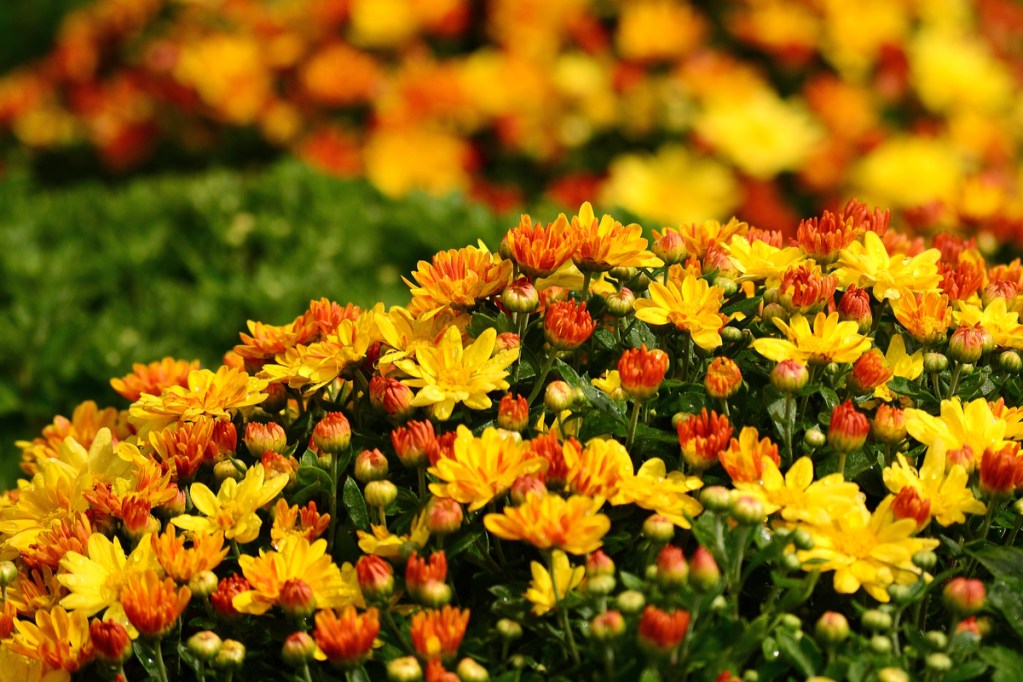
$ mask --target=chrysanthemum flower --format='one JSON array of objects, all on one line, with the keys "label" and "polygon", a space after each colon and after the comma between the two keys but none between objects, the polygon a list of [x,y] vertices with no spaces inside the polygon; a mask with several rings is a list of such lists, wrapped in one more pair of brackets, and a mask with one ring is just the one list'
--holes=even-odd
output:
[{"label": "chrysanthemum flower", "polygon": [[[87,615],[80,611],[69,613],[59,606],[49,611],[40,610],[35,613],[34,623],[28,620],[16,620],[13,637],[8,646],[15,653],[42,662],[48,670],[74,674],[93,658],[93,650],[89,635],[89,625]],[[16,672],[5,667],[5,676]],[[50,676],[41,676],[41,680],[49,680]],[[9,679],[26,679],[12,677]]]},{"label": "chrysanthemum flower", "polygon": [[603,272],[616,267],[660,267],[663,263],[648,250],[648,241],[642,235],[642,227],[637,224],[623,225],[606,213],[598,221],[589,202],[584,202],[581,207],[578,214],[571,219],[570,235],[575,242],[575,249],[572,255],[573,262],[583,272]]},{"label": "chrysanthemum flower", "polygon": [[45,459],[55,458],[69,436],[86,451],[91,451],[95,439],[103,429],[107,429],[114,439],[121,440],[129,436],[131,432],[125,418],[125,414],[113,408],[99,409],[94,401],[86,401],[75,407],[71,419],[61,416],[54,417],[53,423],[43,428],[41,436],[29,441],[17,441],[16,446],[21,449],[22,460],[21,465],[22,470],[31,477],[38,470],[35,462]]},{"label": "chrysanthemum flower", "polygon": [[172,519],[172,523],[177,527],[199,533],[223,532],[226,538],[244,544],[255,540],[258,536],[262,523],[256,511],[274,499],[288,483],[288,476],[276,476],[264,481],[264,470],[262,464],[256,464],[249,469],[240,483],[232,478],[225,479],[216,495],[203,483],[193,483],[190,489],[191,497],[196,509],[205,516],[180,515]]},{"label": "chrysanthemum flower", "polygon": [[726,447],[734,431],[727,417],[704,408],[699,415],[693,415],[677,423],[677,432],[682,454],[686,462],[692,467],[702,470],[717,462],[719,453]]},{"label": "chrysanthemum flower", "polygon": [[[896,334],[892,336],[888,349],[884,357],[885,364],[891,371],[891,376],[904,378],[912,381],[918,378],[923,372],[923,352],[919,350],[911,355],[906,352],[905,341],[901,335]],[[895,396],[885,383],[874,387],[874,397],[890,402],[894,400]]]},{"label": "chrysanthemum flower", "polygon": [[261,615],[279,602],[283,588],[291,581],[302,581],[311,589],[317,608],[338,608],[355,602],[358,597],[357,587],[345,580],[341,570],[326,553],[327,541],[320,539],[311,543],[304,538],[292,536],[282,539],[277,550],[260,550],[259,556],[242,555],[239,559],[239,566],[251,588],[233,597],[233,606],[238,612]]},{"label": "chrysanthemum flower", "polygon": [[526,599],[533,604],[532,611],[533,615],[540,616],[557,607],[558,602],[562,600],[581,583],[586,573],[585,565],[572,567],[567,555],[559,550],[553,550],[551,558],[553,569],[553,574],[542,563],[534,561],[530,564],[532,580],[525,594]]},{"label": "chrysanthemum flower", "polygon": [[939,292],[915,292],[906,289],[896,298],[891,301],[892,310],[897,320],[915,340],[925,345],[931,345],[945,340],[948,328],[952,325],[952,312],[947,295]]},{"label": "chrysanthemum flower", "polygon": [[204,415],[220,420],[231,420],[231,410],[258,404],[266,398],[266,394],[262,392],[268,382],[249,376],[246,372],[223,366],[215,374],[209,370],[195,370],[189,373],[187,387],[177,386],[168,386],[160,396],[145,394],[129,408],[129,421],[139,428],[139,437],[146,437],[151,430],[159,430],[176,421],[194,421]]},{"label": "chrysanthemum flower", "polygon": [[505,492],[519,476],[542,471],[545,460],[533,455],[528,446],[517,433],[488,427],[478,439],[467,427],[459,425],[453,445],[452,457],[441,457],[428,472],[441,482],[429,484],[431,492],[439,497],[451,498],[463,504],[469,505],[469,511],[475,511]]},{"label": "chrysanthemum flower", "polygon": [[241,593],[250,589],[248,581],[239,573],[233,573],[219,581],[216,589],[210,596],[211,604],[218,615],[225,618],[233,618],[241,616],[233,605],[233,598]]},{"label": "chrysanthemum flower", "polygon": [[[698,223],[683,224],[678,228],[663,228],[663,232],[676,231],[681,237],[688,255],[702,261],[710,247],[729,243],[734,236],[745,236],[749,229],[748,224],[733,217],[723,225],[717,220],[708,220]],[[655,230],[655,238],[662,236]]]},{"label": "chrysanthemum flower", "polygon": [[540,549],[561,549],[569,553],[583,555],[593,551],[601,546],[601,540],[610,528],[610,519],[597,511],[603,503],[602,497],[596,499],[575,495],[567,500],[557,495],[529,494],[523,503],[517,506],[507,506],[500,514],[487,514],[484,518],[484,524],[489,532],[502,539],[525,541]]},{"label": "chrysanthemum flower", "polygon": [[965,522],[967,514],[984,514],[987,507],[975,497],[969,485],[969,475],[962,465],[948,463],[944,450],[940,448],[931,448],[925,455],[918,471],[901,452],[897,454],[897,460],[882,472],[885,485],[893,493],[899,494],[906,487],[916,490],[922,499],[930,502],[930,513],[942,527]]},{"label": "chrysanthemum flower", "polygon": [[250,334],[240,333],[242,343],[235,346],[233,350],[244,360],[246,366],[258,371],[266,362],[273,359],[276,355],[284,353],[297,344],[299,335],[293,323],[285,325],[272,325],[257,321],[249,320],[247,324]]},{"label": "chrysanthemum flower", "polygon": [[467,313],[451,310],[444,310],[431,315],[425,314],[415,315],[404,307],[393,306],[386,313],[380,312],[375,315],[375,325],[379,339],[389,350],[384,350],[378,363],[382,373],[388,373],[393,362],[406,357],[414,357],[419,347],[435,347],[445,335],[449,328],[454,326],[462,333],[463,343],[472,341],[464,331],[472,317]]},{"label": "chrysanthemum flower", "polygon": [[155,571],[150,570],[129,575],[121,590],[121,599],[125,613],[130,623],[145,637],[160,638],[169,631],[186,607],[191,597],[191,593],[188,587],[183,586],[179,588],[171,577],[161,580]]},{"label": "chrysanthemum flower", "polygon": [[871,340],[858,332],[858,325],[853,321],[840,322],[838,313],[826,314],[820,311],[814,319],[812,330],[807,319],[800,315],[795,315],[787,323],[776,317],[774,322],[787,338],[783,339],[761,338],[753,340],[752,347],[765,357],[774,361],[795,360],[804,364],[822,365],[831,362],[852,363],[871,347]]},{"label": "chrysanthemum flower", "polygon": [[746,237],[734,236],[726,246],[726,251],[729,260],[743,281],[764,281],[767,287],[779,286],[784,273],[801,262],[805,257],[797,247],[789,247],[779,248],[761,240],[750,242]]},{"label": "chrysanthemum flower", "polygon": [[1018,312],[1008,311],[1005,299],[1001,298],[995,298],[986,306],[982,307],[966,302],[960,302],[958,310],[953,313],[953,320],[956,325],[974,326],[979,324],[983,329],[992,335],[996,346],[1003,348],[1023,348],[1023,324],[1020,324]]},{"label": "chrysanthemum flower", "polygon": [[741,371],[737,364],[730,358],[723,356],[718,356],[713,359],[708,366],[704,380],[704,385],[709,396],[719,399],[726,399],[738,391],[742,384],[743,379]]},{"label": "chrysanthemum flower", "polygon": [[827,524],[835,516],[843,514],[849,509],[861,504],[863,497],[855,483],[845,481],[841,474],[832,474],[814,482],[813,464],[809,457],[803,457],[793,463],[783,477],[776,464],[770,458],[761,460],[763,467],[760,481],[734,481],[735,488],[760,500],[763,505],[765,513],[769,515],[780,510],[783,519],[790,522],[803,522],[809,524]]},{"label": "chrysanthemum flower", "polygon": [[994,497],[1011,495],[1023,485],[1023,458],[1020,454],[1020,445],[1016,443],[1008,443],[997,450],[991,449],[985,451],[979,467],[979,481],[982,492]]},{"label": "chrysanthemum flower", "polygon": [[940,416],[932,415],[920,409],[912,408],[906,410],[906,427],[910,436],[932,449],[939,448],[947,452],[968,446],[975,455],[979,456],[990,448],[996,450],[1009,442],[1006,433],[1008,425],[1005,419],[995,415],[988,401],[981,397],[964,405],[959,397],[941,401]]},{"label": "chrysanthemum flower", "polygon": [[413,615],[411,622],[411,636],[414,648],[421,658],[430,660],[434,659],[449,660],[455,656],[464,636],[471,611],[450,606],[445,606],[440,610],[431,609],[420,611]]},{"label": "chrysanthemum flower", "polygon": [[149,441],[158,459],[170,465],[177,481],[187,481],[193,477],[204,462],[212,463],[216,457],[217,449],[214,439],[215,421],[208,417],[201,417],[195,422],[181,422],[159,431],[154,431],[149,434]]},{"label": "chrysanthemum flower", "polygon": [[849,399],[833,408],[827,439],[829,444],[837,451],[841,453],[847,453],[857,450],[863,446],[870,429],[869,423],[865,415],[857,410]]},{"label": "chrysanthemum flower", "polygon": [[85,512],[80,512],[74,517],[56,520],[45,530],[38,535],[35,542],[26,550],[21,553],[21,557],[28,568],[32,570],[47,567],[53,570],[57,570],[63,557],[70,551],[85,553],[88,541],[94,531]]},{"label": "chrysanthemum flower", "polygon": [[860,332],[865,334],[873,325],[873,315],[871,307],[871,299],[869,293],[853,284],[846,288],[842,295],[837,308],[840,321],[852,321],[856,323]]},{"label": "chrysanthemum flower", "polygon": [[939,284],[940,288],[953,302],[968,300],[978,292],[983,284],[986,273],[982,259],[974,260],[967,259],[954,264],[942,261],[937,264],[941,280]]},{"label": "chrysanthemum flower", "polygon": [[733,437],[727,449],[721,451],[719,455],[720,462],[732,480],[747,482],[757,481],[761,479],[764,465],[762,459],[766,457],[772,461],[776,466],[780,465],[780,458],[778,448],[768,437],[758,440],[759,433],[754,427],[744,427],[741,431],[738,439]]},{"label": "chrysanthemum flower", "polygon": [[892,371],[888,366],[884,356],[879,349],[873,348],[860,356],[853,365],[851,373],[847,381],[849,388],[858,394],[866,393],[886,383],[892,376]]},{"label": "chrysanthemum flower", "polygon": [[412,274],[415,283],[403,278],[410,289],[413,299],[410,308],[414,313],[429,313],[445,308],[460,310],[469,310],[479,301],[501,291],[511,280],[514,264],[509,260],[502,260],[498,255],[481,248],[468,246],[458,250],[443,251],[434,255],[431,262],[420,261],[416,272]]},{"label": "chrysanthemum flower", "polygon": [[636,319],[655,325],[673,324],[677,329],[690,333],[695,344],[705,350],[712,350],[723,344],[719,333],[725,321],[719,311],[723,293],[719,288],[709,285],[705,280],[688,275],[680,282],[669,280],[667,285],[657,282],[652,282],[649,289],[650,299],[637,299],[635,306]]},{"label": "chrysanthemum flower", "polygon": [[279,549],[281,541],[285,538],[291,536],[297,536],[302,537],[311,542],[321,536],[329,528],[330,515],[318,513],[315,501],[311,500],[304,506],[293,505],[289,506],[287,500],[282,497],[276,501],[273,511],[273,522],[270,533],[272,547]]},{"label": "chrysanthemum flower", "polygon": [[533,225],[529,215],[523,214],[518,225],[507,232],[502,244],[523,273],[533,278],[543,278],[551,275],[570,259],[576,247],[576,234],[569,229],[568,219],[562,214],[555,221],[544,226],[539,223]]},{"label": "chrysanthemum flower", "polygon": [[627,349],[622,355],[618,362],[618,372],[622,387],[625,393],[636,400],[645,400],[655,395],[666,373],[670,363],[669,356],[663,351],[657,348],[648,351],[644,343],[640,348]]},{"label": "chrysanthemum flower", "polygon": [[410,421],[406,425],[394,428],[391,432],[391,441],[400,462],[408,468],[415,468],[426,463],[431,450],[436,448],[436,436],[432,423],[428,421]]},{"label": "chrysanthemum flower", "polygon": [[796,242],[806,255],[815,259],[818,263],[827,264],[838,258],[840,251],[849,245],[860,235],[867,231],[882,235],[886,232],[890,218],[890,210],[881,211],[878,207],[870,211],[864,203],[852,198],[837,214],[825,210],[821,216],[801,221],[797,231]]},{"label": "chrysanthemum flower", "polygon": [[932,550],[940,543],[935,539],[913,537],[918,527],[915,519],[892,520],[890,509],[892,498],[886,498],[872,514],[861,504],[834,516],[830,524],[804,526],[814,540],[814,549],[797,552],[806,570],[834,571],[833,587],[839,594],[853,594],[862,587],[877,601],[887,603],[890,599],[887,589],[891,584],[910,584],[918,580],[921,570],[912,563],[912,556],[918,552]]},{"label": "chrysanthemum flower", "polygon": [[378,612],[376,608],[369,608],[360,615],[352,605],[347,605],[339,611],[325,610],[316,613],[314,636],[317,646],[325,658],[334,664],[347,669],[359,665],[371,655],[373,643],[380,630]]},{"label": "chrysanthemum flower", "polygon": [[590,314],[586,309],[586,303],[569,300],[552,303],[547,308],[544,315],[544,327],[545,337],[552,346],[559,350],[572,350],[582,345],[592,334],[596,326]]},{"label": "chrysanthemum flower", "polygon": [[668,612],[648,604],[640,618],[638,629],[638,634],[640,645],[656,653],[665,654],[673,650],[681,644],[687,633],[690,621],[690,613],[682,610]]},{"label": "chrysanthemum flower", "polygon": [[786,270],[781,279],[779,286],[779,302],[792,313],[807,314],[816,313],[833,297],[837,284],[837,278],[832,275],[824,275],[816,264],[810,263],[802,263],[793,266]]},{"label": "chrysanthemum flower", "polygon": [[421,347],[416,352],[414,362],[410,359],[399,360],[396,365],[413,378],[404,380],[407,385],[420,389],[411,403],[414,407],[428,406],[433,416],[440,420],[448,420],[456,404],[462,403],[471,409],[480,410],[489,408],[492,403],[487,394],[493,391],[507,389],[509,385],[505,378],[508,374],[506,368],[518,358],[518,349],[494,352],[497,334],[493,328],[488,328],[469,346],[464,348],[458,328],[450,327],[435,347]]},{"label": "chrysanthemum flower", "polygon": [[855,285],[862,288],[872,288],[876,300],[898,299],[907,288],[917,292],[934,291],[939,290],[940,278],[936,265],[941,253],[936,249],[930,249],[912,258],[901,254],[890,255],[881,239],[875,232],[865,232],[862,241],[854,241],[841,252],[835,274],[842,286]]},{"label": "chrysanthemum flower", "polygon": [[132,365],[133,372],[121,378],[111,379],[110,383],[114,390],[131,402],[137,401],[143,393],[154,395],[159,395],[167,388],[171,386],[188,387],[187,378],[191,371],[201,368],[198,360],[188,361],[175,359],[169,356],[148,364],[136,363]]},{"label": "chrysanthemum flower", "polygon": [[420,558],[417,552],[413,551],[406,564],[405,582],[409,593],[416,599],[422,599],[425,592],[431,584],[444,584],[447,578],[447,559],[443,550],[432,553],[428,559]]},{"label": "chrysanthemum flower", "polygon": [[893,516],[896,520],[908,518],[916,522],[918,532],[924,529],[929,523],[932,517],[930,501],[920,496],[916,489],[910,486],[905,486],[896,494],[892,496],[891,508]]},{"label": "chrysanthemum flower", "polygon": [[634,476],[621,482],[618,488],[618,495],[610,501],[615,505],[631,503],[665,517],[681,528],[690,528],[688,517],[695,517],[703,511],[702,505],[688,494],[704,486],[699,476],[687,476],[680,471],[667,472],[663,459],[651,458],[643,463]]},{"label": "chrysanthemum flower", "polygon": [[191,547],[185,548],[186,536],[177,534],[173,525],[168,524],[163,533],[150,536],[154,556],[167,575],[179,583],[186,583],[194,576],[204,571],[215,569],[227,554],[228,548],[224,546],[224,535],[219,532],[211,534],[194,533],[191,537]]},{"label": "chrysanthemum flower", "polygon": [[631,456],[622,444],[613,439],[594,438],[588,442],[584,448],[580,448],[578,442],[572,438],[563,445],[562,452],[565,469],[565,484],[567,489],[575,494],[610,499],[617,494],[619,484],[624,480],[632,478],[634,470]]},{"label": "chrysanthemum flower", "polygon": [[391,533],[386,527],[379,525],[370,525],[371,532],[357,531],[358,545],[361,551],[368,554],[374,554],[391,561],[396,561],[403,556],[408,546],[422,548],[426,546],[430,536],[430,531],[427,522],[427,515],[425,510],[417,515],[412,523],[409,533],[401,535]]}]

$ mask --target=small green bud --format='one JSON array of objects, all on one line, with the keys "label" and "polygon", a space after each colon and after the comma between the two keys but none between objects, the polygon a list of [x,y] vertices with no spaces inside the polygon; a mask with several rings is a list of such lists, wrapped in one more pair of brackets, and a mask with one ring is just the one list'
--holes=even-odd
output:
[{"label": "small green bud", "polygon": [[940,652],[935,652],[928,655],[925,659],[925,666],[930,670],[938,672],[946,672],[952,669],[952,660],[947,654]]},{"label": "small green bud", "polygon": [[878,609],[871,609],[866,611],[862,614],[861,621],[865,628],[876,632],[889,630],[892,626],[893,621],[891,615]]},{"label": "small green bud", "polygon": [[886,654],[891,652],[893,646],[890,638],[883,635],[875,635],[870,639],[869,646],[872,651],[878,654]]},{"label": "small green bud", "polygon": [[948,636],[943,632],[935,630],[925,632],[925,639],[930,647],[936,650],[944,650],[948,645]]}]

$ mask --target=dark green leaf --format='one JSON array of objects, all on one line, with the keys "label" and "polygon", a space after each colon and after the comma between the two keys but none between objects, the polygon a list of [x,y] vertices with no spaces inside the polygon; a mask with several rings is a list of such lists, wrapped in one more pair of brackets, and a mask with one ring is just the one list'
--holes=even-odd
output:
[{"label": "dark green leaf", "polygon": [[997,578],[1004,579],[1023,579],[1023,549],[988,544],[976,549],[966,549],[966,553],[974,558]]},{"label": "dark green leaf", "polygon": [[981,648],[979,655],[993,670],[992,682],[1018,682],[1020,675],[1023,671],[1023,655],[1004,647],[996,646]]},{"label": "dark green leaf", "polygon": [[721,313],[728,315],[739,312],[747,314],[756,308],[761,302],[762,296],[758,295],[748,298],[742,299],[726,305],[721,308]]},{"label": "dark green leaf", "polygon": [[805,636],[797,637],[796,633],[783,629],[777,632],[776,641],[782,655],[796,667],[804,677],[809,677],[814,675],[822,660],[821,653],[816,647],[811,638]]},{"label": "dark green leaf", "polygon": [[942,682],[964,682],[978,678],[988,670],[988,663],[978,660],[972,660],[961,664],[958,664],[945,674]]},{"label": "dark green leaf", "polygon": [[1023,638],[1023,581],[1017,578],[1011,581],[1003,578],[1002,580],[993,584],[988,591],[988,601],[991,607],[1000,612],[1019,638]]},{"label": "dark green leaf", "polygon": [[343,488],[343,501],[346,508],[353,523],[359,530],[370,531],[370,522],[368,510],[363,494],[354,478],[348,477],[345,482]]},{"label": "dark green leaf", "polygon": [[452,541],[445,548],[445,552],[448,558],[453,558],[467,549],[479,540],[480,537],[486,534],[486,530],[480,526],[474,526],[458,533]]}]

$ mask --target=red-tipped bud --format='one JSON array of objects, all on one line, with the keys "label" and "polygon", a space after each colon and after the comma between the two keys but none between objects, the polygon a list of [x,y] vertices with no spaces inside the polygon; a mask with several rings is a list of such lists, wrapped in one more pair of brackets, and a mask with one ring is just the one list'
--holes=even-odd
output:
[{"label": "red-tipped bud", "polygon": [[976,457],[971,445],[965,444],[960,448],[953,449],[946,452],[946,472],[950,470],[954,466],[958,465],[963,467],[967,474],[971,474],[976,469]]},{"label": "red-tipped bud", "polygon": [[1009,443],[997,451],[990,448],[986,450],[980,462],[980,482],[981,490],[988,495],[997,496],[1010,495],[1023,485],[1023,459],[1020,455],[1020,447],[1018,443]]},{"label": "red-tipped bud", "polygon": [[647,606],[644,610],[639,622],[638,631],[639,644],[643,649],[652,654],[665,655],[676,649],[682,642],[689,627],[690,615],[685,611],[666,612],[653,606]]},{"label": "red-tipped bud", "polygon": [[599,641],[608,641],[620,637],[625,631],[626,627],[624,619],[621,613],[615,610],[610,610],[597,615],[591,622],[590,632],[593,637]]},{"label": "red-tipped bud", "polygon": [[552,347],[559,350],[572,350],[579,347],[592,335],[596,325],[586,308],[586,302],[578,303],[570,300],[557,302],[548,306],[544,319],[545,337]]},{"label": "red-tipped bud", "polygon": [[685,584],[690,571],[681,548],[669,544],[663,547],[656,558],[656,579],[659,586],[666,591],[674,590]]},{"label": "red-tipped bud", "polygon": [[510,431],[521,432],[529,426],[529,404],[522,395],[505,394],[499,402],[497,419],[499,427]]},{"label": "red-tipped bud", "polygon": [[351,440],[351,428],[348,420],[342,412],[330,412],[320,420],[314,428],[312,438],[313,445],[322,453],[334,455],[342,452],[348,448]]},{"label": "red-tipped bud", "polygon": [[218,461],[226,457],[235,453],[237,448],[237,430],[234,424],[228,421],[217,421],[214,426],[213,430],[212,441],[214,446],[213,457],[214,461]]},{"label": "red-tipped bud", "polygon": [[412,389],[400,381],[389,377],[375,376],[371,379],[369,386],[369,394],[371,403],[374,408],[387,414],[391,417],[397,419],[403,419],[409,416],[415,409],[411,404],[414,395]]},{"label": "red-tipped bud", "polygon": [[895,519],[911,518],[917,525],[917,531],[921,530],[929,523],[931,516],[930,512],[931,508],[930,500],[923,499],[915,488],[907,485],[903,487],[895,497],[891,509]]},{"label": "red-tipped bud", "polygon": [[986,598],[986,590],[984,585],[980,580],[958,577],[949,581],[943,590],[943,600],[947,608],[960,618],[973,615],[980,611],[984,606]]},{"label": "red-tipped bud", "polygon": [[250,583],[240,574],[233,574],[220,580],[218,587],[210,596],[211,603],[216,613],[225,618],[231,619],[240,615],[233,605],[234,596],[251,589]]},{"label": "red-tipped bud", "polygon": [[386,457],[379,449],[365,449],[357,455],[354,465],[354,474],[356,479],[360,482],[365,484],[371,481],[384,480],[388,476],[389,470],[388,462]]},{"label": "red-tipped bud", "polygon": [[851,320],[856,322],[860,333],[865,333],[869,331],[873,323],[869,294],[866,290],[858,289],[855,285],[851,285],[843,294],[838,306],[839,317],[843,321]]},{"label": "red-tipped bud", "polygon": [[869,423],[865,415],[855,409],[851,401],[847,401],[835,407],[832,415],[828,435],[828,443],[837,451],[841,453],[849,453],[857,450],[863,446],[870,429]]},{"label": "red-tipped bud", "polygon": [[505,308],[514,313],[528,314],[537,310],[540,303],[538,292],[528,278],[523,277],[509,284],[501,294],[501,301]]},{"label": "red-tipped bud", "polygon": [[545,390],[544,405],[551,411],[555,413],[559,413],[570,408],[574,404],[576,396],[572,388],[567,382],[560,380],[556,380],[549,383]]},{"label": "red-tipped bud", "polygon": [[599,576],[609,575],[613,576],[615,573],[615,565],[612,559],[602,550],[598,549],[587,556],[585,569],[587,578],[591,578]]},{"label": "red-tipped bud", "polygon": [[675,528],[675,524],[668,518],[659,514],[654,514],[645,519],[642,529],[644,537],[655,543],[668,543],[674,538]]},{"label": "red-tipped bud", "polygon": [[315,642],[311,636],[305,632],[300,631],[292,634],[287,637],[282,647],[282,657],[285,663],[293,667],[300,667],[314,660],[316,650],[316,646]]},{"label": "red-tipped bud", "polygon": [[693,586],[702,591],[708,591],[714,589],[720,581],[721,574],[717,563],[709,551],[700,545],[694,553],[689,566],[690,570],[689,581]]},{"label": "red-tipped bud", "polygon": [[299,578],[293,578],[286,581],[280,589],[279,602],[282,609],[286,614],[298,618],[310,617],[316,611],[317,603],[316,597],[311,586],[305,581]]},{"label": "red-tipped bud", "polygon": [[747,495],[736,495],[732,501],[730,512],[731,517],[738,523],[745,525],[755,525],[763,522],[765,517],[763,503],[755,497]]},{"label": "red-tipped bud", "polygon": [[609,313],[616,317],[624,317],[630,314],[634,309],[636,299],[635,294],[628,288],[624,287],[621,289],[611,293],[604,299]]},{"label": "red-tipped bud", "polygon": [[244,441],[250,453],[255,457],[260,457],[265,451],[282,452],[287,448],[286,434],[282,426],[275,422],[262,423],[258,422],[247,422],[245,430]]},{"label": "red-tipped bud", "polygon": [[685,242],[681,235],[677,230],[667,229],[655,239],[651,246],[651,251],[668,266],[685,262],[688,256]]},{"label": "red-tipped bud", "polygon": [[112,620],[105,621],[93,620],[90,624],[90,638],[97,657],[106,662],[117,665],[127,660],[132,652],[132,645],[131,638],[123,625]]},{"label": "red-tipped bud", "polygon": [[388,562],[376,555],[364,555],[356,562],[356,572],[361,592],[368,601],[385,601],[393,593],[394,587],[393,569]]},{"label": "red-tipped bud", "polygon": [[645,400],[655,395],[663,380],[669,366],[669,357],[665,352],[659,349],[647,350],[645,344],[638,349],[630,349],[625,351],[618,362],[618,369],[622,387],[626,394],[636,400]]},{"label": "red-tipped bud", "polygon": [[780,391],[787,393],[793,393],[798,391],[805,387],[809,378],[809,373],[805,365],[794,360],[783,360],[774,367],[770,375],[772,385]]},{"label": "red-tipped bud", "polygon": [[832,611],[825,611],[815,625],[815,632],[817,639],[826,645],[836,645],[848,638],[850,631],[848,621],[844,615],[838,612]]},{"label": "red-tipped bud", "polygon": [[393,429],[391,433],[391,441],[399,459],[406,468],[415,468],[426,465],[429,460],[428,455],[431,449],[436,447],[436,436],[432,424],[428,421],[410,421],[406,426]]},{"label": "red-tipped bud", "polygon": [[874,438],[883,443],[894,445],[902,441],[907,436],[906,415],[902,409],[886,404],[882,404],[878,408],[872,423],[871,432]]},{"label": "red-tipped bud", "polygon": [[432,497],[426,508],[426,524],[431,534],[441,536],[448,535],[460,529],[463,519],[463,512],[461,504],[451,498],[442,498]]},{"label": "red-tipped bud", "polygon": [[523,503],[526,499],[527,495],[532,494],[543,496],[547,494],[547,487],[542,477],[536,474],[525,474],[515,479],[510,489],[510,497],[513,504],[518,505]]},{"label": "red-tipped bud", "polygon": [[717,399],[727,399],[737,392],[742,384],[742,374],[737,364],[729,358],[721,356],[711,361],[708,367],[704,382],[708,395]]},{"label": "red-tipped bud", "polygon": [[985,331],[981,325],[972,326],[962,325],[955,330],[950,338],[948,351],[951,358],[962,363],[974,363],[979,360],[985,350],[985,346],[989,341],[990,334]]},{"label": "red-tipped bud", "polygon": [[852,371],[847,382],[848,387],[856,394],[863,394],[871,392],[877,387],[883,385],[892,377],[893,373],[889,367],[882,352],[875,348],[859,357],[853,365]]}]

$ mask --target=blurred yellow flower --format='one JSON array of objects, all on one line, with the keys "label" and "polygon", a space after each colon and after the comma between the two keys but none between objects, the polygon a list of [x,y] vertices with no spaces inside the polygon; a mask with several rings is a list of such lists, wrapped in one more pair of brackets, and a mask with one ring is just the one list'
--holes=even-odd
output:
[{"label": "blurred yellow flower", "polygon": [[174,75],[181,83],[193,86],[204,101],[230,123],[241,125],[252,123],[271,96],[270,70],[265,62],[263,48],[254,35],[221,33],[208,35],[190,43],[185,44],[177,61]]},{"label": "blurred yellow flower", "polygon": [[563,551],[555,550],[551,553],[551,560],[553,568],[553,574],[541,563],[534,561],[530,564],[533,579],[525,594],[526,599],[533,604],[532,611],[533,615],[540,616],[555,608],[558,602],[565,599],[566,595],[580,584],[585,576],[585,567],[581,565],[576,567],[571,566],[568,557]]},{"label": "blurred yellow flower", "polygon": [[1012,101],[1015,86],[1012,74],[988,49],[986,44],[961,31],[926,27],[916,35],[907,50],[910,82],[925,106],[932,111],[941,113],[965,109],[991,115],[1005,110]]},{"label": "blurred yellow flower", "polygon": [[506,506],[502,513],[487,514],[484,518],[484,525],[492,534],[502,539],[525,541],[542,550],[559,549],[572,554],[584,555],[594,551],[602,545],[602,538],[610,529],[610,519],[597,511],[605,501],[601,498],[592,498],[576,495],[567,500],[556,494],[528,493],[524,502],[517,506]]},{"label": "blurred yellow flower", "polygon": [[959,307],[952,315],[954,323],[958,325],[974,326],[979,324],[986,331],[992,335],[996,346],[1003,348],[1023,348],[1023,325],[1019,321],[1019,313],[1007,310],[1007,302],[1005,298],[996,297],[985,306],[977,305],[963,301],[959,303]]},{"label": "blurred yellow flower", "polygon": [[854,321],[840,321],[838,312],[827,314],[819,311],[814,320],[812,329],[807,319],[801,315],[795,315],[787,322],[774,318],[775,325],[786,335],[787,339],[761,338],[753,340],[752,347],[765,357],[776,362],[795,360],[804,364],[824,365],[830,362],[851,363],[872,347],[871,340],[858,332],[858,323]]},{"label": "blurred yellow flower", "polygon": [[[852,186],[852,193],[875,205],[888,206],[894,209],[914,207],[945,199],[955,195],[964,171],[964,162],[949,144],[939,139],[903,136],[891,138],[877,147],[856,163],[849,173]],[[905,178],[913,178],[913,182],[906,182]]]},{"label": "blurred yellow flower", "polygon": [[365,172],[370,181],[385,194],[392,197],[402,196],[414,190],[422,190],[430,194],[439,195],[467,189],[470,178],[465,166],[469,149],[466,142],[457,136],[444,132],[415,127],[379,130],[369,136],[364,149]]},{"label": "blurred yellow flower", "polygon": [[262,464],[257,463],[248,470],[240,483],[232,478],[225,479],[216,495],[203,483],[193,483],[190,489],[190,495],[195,507],[204,516],[178,515],[171,520],[176,527],[200,533],[213,533],[222,531],[227,539],[243,544],[257,540],[262,523],[256,512],[275,498],[286,486],[290,477],[280,474],[264,481],[265,472]]}]

